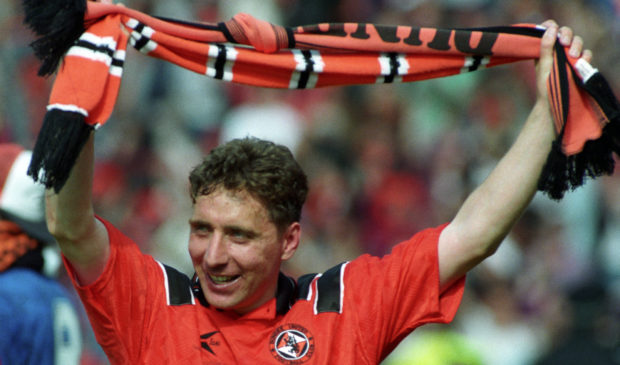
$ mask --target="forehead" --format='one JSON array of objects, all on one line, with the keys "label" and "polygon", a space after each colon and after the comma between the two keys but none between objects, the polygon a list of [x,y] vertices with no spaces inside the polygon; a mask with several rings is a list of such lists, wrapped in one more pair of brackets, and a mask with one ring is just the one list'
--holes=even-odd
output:
[{"label": "forehead", "polygon": [[268,212],[262,203],[245,190],[230,190],[223,188],[218,188],[206,195],[202,195],[198,196],[194,205],[193,214],[193,219],[222,220],[236,220],[246,221],[247,223],[262,224],[270,223]]}]

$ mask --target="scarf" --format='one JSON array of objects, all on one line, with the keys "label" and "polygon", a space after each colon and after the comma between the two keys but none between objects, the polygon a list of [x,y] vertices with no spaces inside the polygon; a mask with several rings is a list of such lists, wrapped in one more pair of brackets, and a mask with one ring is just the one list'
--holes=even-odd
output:
[{"label": "scarf", "polygon": [[[126,50],[128,43],[142,54],[161,59],[215,79],[260,87],[298,89],[344,85],[407,82],[448,76],[514,62],[538,59],[543,28],[530,24],[480,28],[448,29],[356,23],[328,23],[294,27],[283,27],[259,20],[247,14],[238,14],[228,21],[212,24],[153,17],[127,7],[76,0],[23,0],[26,24],[40,37],[32,43],[35,55],[43,61],[38,75],[44,76],[57,72],[43,124],[35,145],[29,175],[57,191],[63,186],[76,159],[91,131],[103,125],[110,116],[119,90]],[[614,165],[613,153],[620,154],[620,104],[603,76],[585,60],[568,57],[566,48],[555,42],[553,70],[547,82],[557,136],[539,180],[538,189],[554,199],[561,199],[566,191],[582,185],[585,179],[613,173]]]},{"label": "scarf", "polygon": [[29,251],[35,249],[39,244],[37,240],[29,236],[16,224],[7,220],[0,220],[0,272],[2,272],[9,268],[16,261],[23,256]]}]

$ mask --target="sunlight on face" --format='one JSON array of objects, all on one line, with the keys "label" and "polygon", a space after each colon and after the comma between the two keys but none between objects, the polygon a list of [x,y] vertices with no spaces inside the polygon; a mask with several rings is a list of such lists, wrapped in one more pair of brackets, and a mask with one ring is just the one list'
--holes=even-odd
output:
[{"label": "sunlight on face", "polygon": [[[263,205],[246,191],[230,191],[220,188],[208,195],[199,196],[196,201],[190,223],[189,252],[206,299],[210,304],[218,308],[232,310],[240,314],[246,313],[260,306],[275,296],[278,275],[282,261],[291,257],[298,242],[299,224],[294,222],[283,235],[279,235],[277,228],[269,218],[268,212]],[[297,234],[293,238],[289,233],[292,227]],[[294,241],[294,248],[290,243]]]}]

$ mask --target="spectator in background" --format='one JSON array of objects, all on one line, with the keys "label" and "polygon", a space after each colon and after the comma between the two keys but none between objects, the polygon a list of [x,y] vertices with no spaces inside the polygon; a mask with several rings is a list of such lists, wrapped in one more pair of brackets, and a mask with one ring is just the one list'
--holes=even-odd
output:
[{"label": "spectator in background", "polygon": [[67,290],[50,276],[54,275],[60,264],[60,258],[50,245],[55,242],[46,227],[44,217],[44,186],[34,183],[25,173],[30,160],[31,153],[14,144],[0,144],[0,321],[2,328],[0,332],[0,363],[4,365],[67,365],[80,364],[82,341],[79,319],[72,298]]}]

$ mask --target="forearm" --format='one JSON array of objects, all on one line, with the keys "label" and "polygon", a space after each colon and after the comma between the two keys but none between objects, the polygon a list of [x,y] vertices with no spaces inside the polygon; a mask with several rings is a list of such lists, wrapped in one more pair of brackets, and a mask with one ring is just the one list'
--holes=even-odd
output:
[{"label": "forearm", "polygon": [[442,286],[448,284],[453,280],[463,275],[495,251],[532,199],[537,190],[537,183],[551,148],[555,135],[551,114],[546,100],[539,100],[535,105],[517,139],[489,176],[466,200],[451,223],[443,231],[439,242],[440,270]]},{"label": "forearm", "polygon": [[551,148],[552,143],[555,137],[551,114],[546,101],[540,100],[534,107],[514,144],[483,183],[471,194],[457,214],[453,223],[461,228],[461,232],[467,232],[466,240],[479,241],[483,251],[491,250],[501,242],[532,199],[536,192],[538,180]]},{"label": "forearm", "polygon": [[570,46],[569,54],[573,57],[582,57],[588,62],[592,57],[592,53],[588,50],[583,51],[583,42],[580,36],[573,36],[572,29],[566,27],[558,28],[556,21],[548,20],[541,25],[547,29],[541,40],[540,57],[536,64],[537,101],[516,141],[482,185],[469,196],[451,223],[447,225],[440,235],[438,245],[438,255],[441,287],[445,288],[494,252],[524,211],[536,192],[539,179],[555,138],[554,125],[548,101],[548,82],[554,61],[553,50],[557,40],[564,46]]},{"label": "forearm", "polygon": [[55,237],[64,255],[74,265],[80,276],[89,278],[88,272],[95,268],[98,274],[107,259],[108,251],[107,234],[101,223],[95,219],[92,201],[92,191],[94,156],[94,138],[92,134],[80,154],[66,183],[57,194],[50,188],[46,193],[46,221],[51,234]]}]

